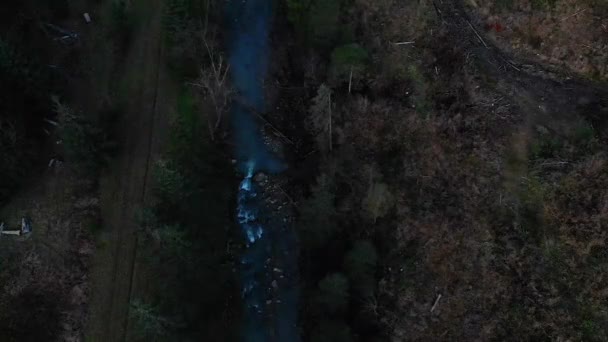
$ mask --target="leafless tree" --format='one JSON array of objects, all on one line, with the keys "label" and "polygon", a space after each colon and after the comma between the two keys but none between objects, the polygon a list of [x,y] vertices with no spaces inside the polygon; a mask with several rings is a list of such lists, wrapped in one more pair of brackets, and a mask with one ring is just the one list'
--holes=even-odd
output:
[{"label": "leafless tree", "polygon": [[205,37],[203,37],[203,41],[208,54],[209,59],[211,63],[210,67],[201,69],[200,76],[197,81],[190,83],[202,92],[205,99],[209,100],[213,108],[214,115],[208,115],[208,127],[211,138],[213,141],[217,131],[221,125],[224,114],[228,111],[233,93],[233,89],[226,80],[230,67],[229,63],[224,63],[224,58],[220,54],[216,54],[210,47]]}]

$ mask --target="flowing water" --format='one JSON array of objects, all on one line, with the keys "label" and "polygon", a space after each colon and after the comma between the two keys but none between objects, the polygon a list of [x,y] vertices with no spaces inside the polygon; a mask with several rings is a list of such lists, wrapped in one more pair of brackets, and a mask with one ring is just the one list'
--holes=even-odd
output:
[{"label": "flowing water", "polygon": [[236,144],[235,153],[239,168],[244,177],[238,190],[237,216],[247,248],[241,259],[240,273],[244,311],[243,339],[248,342],[278,341],[293,342],[299,341],[297,326],[297,245],[295,235],[287,218],[277,214],[269,200],[268,190],[272,185],[263,187],[254,181],[255,175],[260,172],[278,175],[284,168],[283,162],[273,154],[265,143],[255,114],[265,112],[265,102],[263,82],[267,74],[270,52],[269,37],[273,8],[272,0],[229,0],[227,4],[227,19],[229,23],[229,34],[228,38],[232,81],[241,99],[233,104],[232,113],[233,130]]}]

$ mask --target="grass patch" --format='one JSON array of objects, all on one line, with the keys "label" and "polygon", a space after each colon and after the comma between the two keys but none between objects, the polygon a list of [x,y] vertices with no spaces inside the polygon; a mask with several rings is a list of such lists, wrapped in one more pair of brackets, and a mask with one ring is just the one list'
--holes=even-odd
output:
[{"label": "grass patch", "polygon": [[131,2],[127,0],[112,0],[112,1],[109,7],[109,15],[107,16],[109,19],[109,36],[116,41],[116,47],[120,55],[124,55],[132,41],[134,31],[138,24],[139,18],[136,13],[132,8]]},{"label": "grass patch", "polygon": [[573,144],[584,152],[592,152],[598,148],[600,144],[597,137],[597,133],[592,125],[582,119],[581,121],[576,124],[572,137]]},{"label": "grass patch", "polygon": [[170,0],[167,3],[163,17],[163,23],[165,39],[167,43],[167,58],[169,67],[176,75],[180,79],[196,77],[201,67],[201,56],[206,56],[206,50],[203,54],[204,43],[202,38],[209,13],[206,13],[207,8],[203,5],[203,1],[189,0]]},{"label": "grass patch", "polygon": [[348,82],[352,73],[354,79],[361,77],[364,73],[369,59],[369,55],[367,51],[358,44],[353,43],[336,47],[331,54],[331,78],[336,82]]},{"label": "grass patch", "polygon": [[557,1],[558,0],[530,0],[533,9],[540,10],[545,10],[554,8]]},{"label": "grass patch", "polygon": [[430,83],[424,74],[416,64],[412,64],[407,68],[408,77],[413,87],[413,94],[411,95],[413,104],[418,112],[426,118],[429,114],[432,107],[432,103],[428,100],[428,95],[430,87]]},{"label": "grass patch", "polygon": [[514,0],[496,0],[495,3],[496,7],[502,10],[512,10],[514,7]]},{"label": "grass patch", "polygon": [[564,146],[564,141],[559,137],[554,134],[543,128],[539,130],[539,134],[537,138],[531,143],[529,149],[530,159],[534,160],[541,159],[547,159],[556,157]]}]

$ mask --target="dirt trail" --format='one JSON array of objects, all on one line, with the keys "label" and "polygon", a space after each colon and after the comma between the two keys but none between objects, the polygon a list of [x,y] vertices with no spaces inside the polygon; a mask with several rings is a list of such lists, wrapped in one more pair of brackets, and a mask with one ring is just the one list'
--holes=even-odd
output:
[{"label": "dirt trail", "polygon": [[598,131],[603,131],[608,125],[608,86],[591,82],[586,80],[567,77],[558,70],[532,63],[508,54],[492,44],[490,39],[486,38],[482,29],[476,19],[470,16],[461,1],[434,2],[439,17],[448,30],[454,45],[465,55],[472,57],[480,71],[495,82],[496,89],[508,97],[525,112],[532,116],[534,121],[541,122],[549,120],[553,121],[556,125],[567,125],[572,116],[577,114],[589,120]]},{"label": "dirt trail", "polygon": [[130,50],[125,61],[122,75],[126,94],[120,94],[127,99],[126,112],[120,126],[122,133],[122,151],[101,179],[101,202],[104,227],[92,268],[92,278],[90,312],[86,341],[114,342],[126,340],[131,295],[133,284],[137,242],[137,215],[143,207],[147,196],[146,188],[150,177],[150,171],[161,142],[166,134],[167,116],[166,86],[164,81],[167,77],[162,59],[162,26],[163,0],[149,0],[135,9],[141,21],[134,35]]}]

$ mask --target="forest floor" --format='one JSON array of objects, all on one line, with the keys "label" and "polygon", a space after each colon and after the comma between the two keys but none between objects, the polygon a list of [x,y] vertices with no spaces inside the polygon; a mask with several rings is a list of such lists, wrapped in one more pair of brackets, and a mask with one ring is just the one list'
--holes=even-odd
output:
[{"label": "forest floor", "polygon": [[126,102],[126,112],[120,124],[122,150],[102,177],[100,186],[101,196],[100,204],[104,227],[98,237],[99,248],[94,258],[92,269],[92,290],[91,313],[87,336],[87,341],[124,341],[128,335],[129,308],[135,280],[137,244],[138,217],[149,198],[148,190],[152,167],[159,154],[161,143],[168,132],[168,118],[171,89],[168,72],[163,61],[163,43],[162,24],[163,0],[155,0],[143,2],[136,2],[135,14],[139,19],[124,65],[118,68],[124,70],[122,83],[125,87],[121,94]]},{"label": "forest floor", "polygon": [[[386,58],[408,58],[415,67],[405,68],[409,93],[413,89],[416,112],[396,137],[413,137],[417,143],[406,147],[401,158],[403,173],[395,175],[385,166],[384,177],[397,193],[396,220],[400,260],[388,268],[387,275],[381,282],[399,308],[385,317],[395,340],[569,340],[604,340],[606,336],[606,311],[602,307],[607,291],[599,274],[607,265],[602,250],[605,246],[606,199],[604,170],[608,101],[606,85],[588,80],[601,78],[602,56],[590,59],[584,64],[574,64],[570,53],[559,62],[542,56],[542,49],[559,48],[576,49],[559,43],[569,39],[543,36],[539,43],[523,48],[509,48],[494,36],[515,26],[501,21],[486,22],[478,7],[468,7],[460,1],[427,2],[428,7],[417,7],[428,16],[409,17],[398,12],[412,10],[395,2],[390,19],[384,22],[384,39],[417,41],[414,47],[396,46],[387,53],[381,52]],[[559,7],[550,14],[557,17],[547,29],[560,33],[568,20],[574,20],[579,9]],[[529,30],[543,30],[543,23],[529,24]],[[526,52],[539,49],[537,57],[531,60]],[[366,136],[373,136],[365,128],[360,131]],[[364,11],[373,23],[372,11]],[[562,62],[574,67],[561,69]],[[509,12],[511,18],[520,12]]]},{"label": "forest floor", "polygon": [[[608,202],[606,189],[608,88],[605,82],[604,22],[606,17],[600,2],[559,0],[553,1],[441,1],[423,0],[415,2],[358,0],[342,14],[342,23],[353,23],[356,38],[339,38],[330,58],[322,53],[292,53],[293,65],[302,67],[293,79],[311,87],[308,94],[321,93],[322,83],[329,84],[336,109],[330,112],[333,135],[312,128],[313,138],[333,138],[332,150],[325,153],[327,161],[319,165],[320,178],[300,208],[301,236],[321,234],[309,227],[336,225],[319,254],[310,258],[312,263],[326,255],[325,260],[344,259],[351,244],[364,239],[373,242],[381,257],[377,294],[349,304],[362,312],[348,323],[354,335],[382,335],[393,341],[583,340],[602,341],[608,337],[605,284]],[[311,296],[321,292],[321,282],[337,272],[349,274],[344,266],[313,264],[309,286]],[[343,50],[358,51],[353,40],[369,54],[369,63],[339,58]],[[325,320],[313,316],[306,323],[322,332],[348,330],[342,326],[324,328]],[[317,96],[300,105],[314,126]],[[380,321],[381,328],[360,326],[373,320]],[[324,214],[317,208],[328,208],[325,221],[316,219]],[[349,78],[341,63],[351,63]],[[588,45],[577,57],[578,43]],[[293,96],[294,108],[303,96]],[[326,59],[328,72],[318,66]],[[332,80],[331,71],[344,77]],[[353,63],[361,69],[353,73]]]}]

